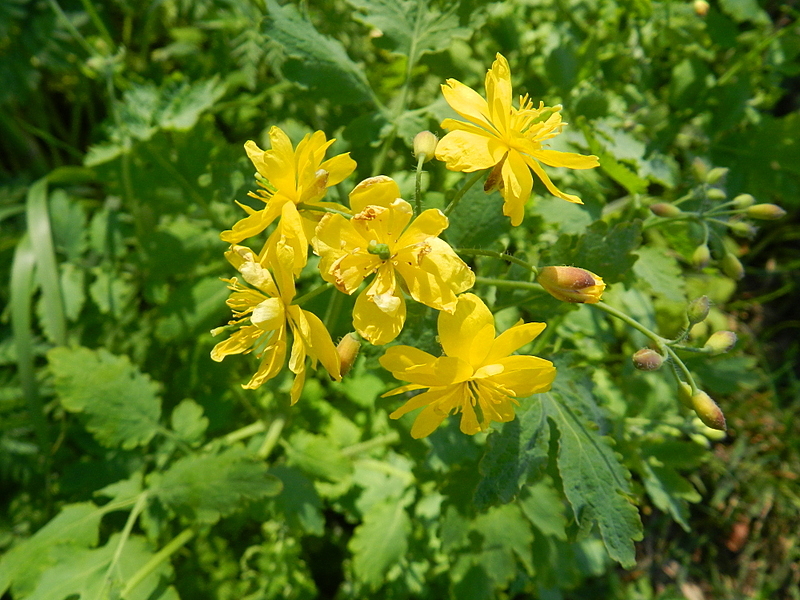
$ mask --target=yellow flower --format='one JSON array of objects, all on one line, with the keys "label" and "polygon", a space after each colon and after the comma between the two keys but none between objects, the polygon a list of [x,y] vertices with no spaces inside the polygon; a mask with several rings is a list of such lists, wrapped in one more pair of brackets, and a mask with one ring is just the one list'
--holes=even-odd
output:
[{"label": "yellow flower", "polygon": [[[293,336],[289,366],[295,377],[291,392],[291,404],[297,401],[304,385],[307,357],[311,359],[311,367],[315,368],[318,359],[333,379],[340,380],[340,364],[336,349],[325,326],[317,316],[291,303],[295,294],[294,279],[282,265],[291,259],[292,250],[279,242],[276,249],[279,260],[274,267],[274,278],[250,249],[242,246],[233,246],[225,255],[251,287],[242,286],[235,277],[227,281],[233,292],[227,302],[235,317],[228,325],[239,327],[228,339],[217,344],[211,351],[211,358],[219,363],[228,355],[254,352],[261,361],[258,369],[248,383],[242,386],[246,389],[255,389],[278,374],[283,367],[288,343],[287,325]],[[227,328],[220,327],[211,332],[215,335]]]},{"label": "yellow flower", "polygon": [[236,244],[265,230],[276,218],[280,217],[279,225],[266,244],[261,259],[270,252],[269,263],[274,262],[276,245],[280,239],[294,250],[293,270],[297,276],[306,263],[309,241],[323,212],[309,211],[298,211],[297,205],[301,203],[319,207],[329,206],[341,210],[345,209],[338,204],[320,202],[329,187],[341,182],[354,171],[356,164],[346,152],[323,162],[324,156],[328,148],[335,140],[326,140],[325,134],[321,131],[306,135],[294,151],[289,137],[279,128],[274,126],[269,131],[271,150],[262,150],[251,140],[245,144],[246,153],[265,182],[258,182],[262,189],[248,195],[265,203],[265,208],[256,210],[237,202],[249,215],[237,222],[232,229],[220,233],[221,239],[232,244]]},{"label": "yellow flower", "polygon": [[563,266],[547,266],[539,270],[537,281],[547,292],[559,300],[572,303],[586,303],[593,304],[600,301],[606,286],[602,278],[589,271],[577,267]]},{"label": "yellow flower", "polygon": [[539,163],[554,167],[565,167],[573,169],[587,169],[599,166],[597,157],[551,150],[544,147],[546,142],[560,133],[563,126],[560,113],[562,106],[546,107],[541,101],[537,109],[527,95],[520,97],[519,109],[513,108],[509,64],[499,52],[486,77],[485,85],[488,102],[472,89],[453,79],[448,79],[442,90],[447,103],[469,123],[446,118],[440,126],[451,131],[444,136],[437,146],[436,157],[445,162],[448,169],[463,172],[470,172],[493,168],[485,187],[487,191],[499,187],[505,200],[503,210],[514,226],[521,224],[524,214],[524,206],[532,192],[533,180],[530,169],[538,176],[553,195],[573,203],[583,203],[577,196],[564,193],[557,189]]},{"label": "yellow flower", "polygon": [[504,422],[513,420],[516,399],[549,390],[556,371],[551,362],[534,356],[510,355],[515,351],[535,338],[547,326],[542,323],[519,323],[496,337],[492,313],[477,296],[468,293],[459,296],[456,310],[452,315],[444,312],[439,314],[438,325],[439,336],[445,355],[438,358],[410,346],[395,346],[388,349],[379,362],[398,379],[412,382],[383,395],[390,396],[412,390],[428,389],[410,400],[389,416],[396,419],[417,408],[424,407],[413,424],[411,434],[414,438],[425,437],[434,431],[447,415],[461,413],[460,430],[469,435],[486,429],[491,421]]},{"label": "yellow flower", "polygon": [[394,340],[402,329],[406,315],[405,301],[400,288],[399,275],[413,299],[436,309],[451,312],[455,310],[457,294],[471,287],[475,280],[474,274],[447,243],[437,237],[448,225],[448,218],[438,209],[426,210],[409,225],[413,214],[410,204],[399,198],[400,192],[395,181],[384,175],[362,181],[350,195],[351,210],[358,213],[350,220],[335,214],[325,215],[317,228],[313,242],[315,251],[321,258],[319,266],[323,278],[345,293],[352,294],[370,274],[376,273],[375,278],[357,298],[354,309],[354,327],[365,339],[378,346]]}]

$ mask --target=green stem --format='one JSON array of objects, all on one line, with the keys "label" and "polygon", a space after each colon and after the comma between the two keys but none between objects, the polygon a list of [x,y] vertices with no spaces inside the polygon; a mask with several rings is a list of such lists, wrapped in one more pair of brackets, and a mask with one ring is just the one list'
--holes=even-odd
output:
[{"label": "green stem", "polygon": [[271,423],[264,440],[261,446],[257,452],[257,456],[262,459],[267,459],[277,443],[279,439],[286,422],[285,417],[279,417]]},{"label": "green stem", "polygon": [[422,166],[428,156],[422,152],[418,159],[416,170],[415,183],[415,197],[416,215],[418,216],[422,211],[422,201],[421,184]]},{"label": "green stem", "polygon": [[538,276],[538,268],[525,261],[508,254],[498,252],[489,250],[466,248],[464,249],[453,249],[458,254],[463,254],[477,256],[485,256],[507,261],[522,267],[532,272],[536,276]]},{"label": "green stem", "polygon": [[295,298],[291,303],[295,305],[300,305],[308,301],[331,288],[333,284],[327,282],[301,296]]},{"label": "green stem", "polygon": [[121,598],[125,598],[148,576],[163,562],[190,540],[196,533],[195,529],[189,528],[180,533],[158,552],[129,579],[126,584],[120,595]]},{"label": "green stem", "polygon": [[398,433],[394,431],[390,432],[390,433],[376,437],[372,439],[349,446],[341,450],[341,454],[345,456],[350,457],[367,452],[375,448],[386,446],[396,443],[400,439]]},{"label": "green stem", "polygon": [[81,0],[84,9],[88,14],[91,20],[108,46],[110,51],[114,52],[115,46],[114,41],[95,8],[91,0]]},{"label": "green stem", "polygon": [[443,212],[448,217],[469,189],[484,175],[484,171],[480,170],[475,172],[473,175],[465,184],[461,189],[457,191],[455,195]]},{"label": "green stem", "polygon": [[260,420],[227,434],[223,439],[226,444],[232,444],[236,442],[247,438],[262,432],[266,429],[266,424]]},{"label": "green stem", "polygon": [[56,1],[57,0],[47,0],[53,10],[69,31],[78,42],[87,52],[90,56],[94,56],[96,53],[94,49],[72,23]]},{"label": "green stem", "polygon": [[322,206],[309,205],[304,203],[300,203],[296,205],[298,210],[305,210],[317,212],[324,212],[333,214],[337,214],[346,218],[350,219],[354,216],[346,212]]},{"label": "green stem", "polygon": [[103,584],[98,591],[97,599],[100,600],[107,591],[114,571],[120,559],[125,545],[129,537],[133,527],[140,513],[144,509],[148,494],[147,490],[139,494],[122,531],[113,556],[105,575]]},{"label": "green stem", "polygon": [[503,279],[488,278],[482,277],[476,277],[476,284],[490,285],[492,286],[513,288],[538,291],[543,293],[545,292],[541,285],[536,283]]}]

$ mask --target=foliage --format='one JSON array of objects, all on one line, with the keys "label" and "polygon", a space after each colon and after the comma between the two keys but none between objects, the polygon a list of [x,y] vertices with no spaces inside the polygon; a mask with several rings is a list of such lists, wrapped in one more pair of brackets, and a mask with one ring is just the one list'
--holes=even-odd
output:
[{"label": "foliage", "polygon": [[[0,593],[13,599],[175,598],[671,598],[703,591],[710,597],[798,597],[797,401],[796,236],[800,47],[795,7],[749,1],[675,2],[362,0],[70,3],[0,0],[0,278],[0,434]],[[558,374],[550,392],[520,398],[515,419],[467,437],[454,416],[423,440],[410,437],[414,414],[390,420],[399,397],[380,397],[398,384],[378,363],[386,349],[367,344],[342,382],[310,370],[299,403],[289,406],[292,377],[285,371],[256,390],[242,390],[257,364],[247,356],[212,362],[210,330],[225,323],[230,269],[219,234],[243,215],[235,200],[255,209],[253,169],[241,146],[249,139],[267,149],[269,127],[278,126],[296,143],[316,129],[337,138],[327,157],[349,152],[358,165],[354,175],[330,188],[326,200],[348,206],[348,194],[364,177],[390,175],[412,205],[416,197],[413,135],[457,116],[442,98],[439,86],[452,77],[483,94],[483,77],[498,51],[508,58],[515,92],[556,106],[569,124],[552,143],[553,150],[596,155],[599,169],[546,169],[560,189],[582,196],[582,207],[552,197],[539,181],[517,228],[502,213],[504,189],[486,193],[436,160],[425,163],[420,182],[420,207],[448,210],[451,225],[441,234],[478,276],[474,290],[493,311],[498,334],[520,321],[548,323],[543,333],[519,352],[554,361]],[[304,309],[318,316],[336,342],[351,330],[355,298],[320,286],[316,257],[295,282]],[[597,306],[560,303],[535,282],[537,266],[570,264],[590,271],[609,285]],[[441,355],[435,309],[409,300],[406,325],[396,342]],[[676,377],[712,394],[728,419],[728,437],[709,429],[680,403]],[[668,363],[655,373],[636,370],[629,356],[648,344]],[[734,329],[740,340],[730,353],[702,349],[712,332]],[[782,221],[755,220],[747,202],[778,204],[790,212]],[[686,305],[704,294],[712,301],[709,314],[691,327]]]}]

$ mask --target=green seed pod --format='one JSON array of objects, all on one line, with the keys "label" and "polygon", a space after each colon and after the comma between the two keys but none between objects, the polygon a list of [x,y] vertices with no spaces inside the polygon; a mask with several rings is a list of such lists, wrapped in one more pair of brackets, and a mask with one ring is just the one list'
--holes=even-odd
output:
[{"label": "green seed pod", "polygon": [[726,275],[735,280],[741,279],[744,275],[744,268],[738,258],[732,253],[726,252],[722,260],[721,266]]},{"label": "green seed pod", "polygon": [[722,178],[726,176],[729,171],[729,168],[719,167],[715,167],[709,171],[706,177],[706,183],[713,185],[719,182]]},{"label": "green seed pod", "polygon": [[737,221],[735,222],[729,222],[728,226],[735,235],[749,239],[751,239],[755,236],[756,232],[756,228],[752,225],[743,221]]},{"label": "green seed pod", "polygon": [[682,214],[682,211],[678,207],[668,203],[656,203],[649,207],[652,213],[660,217],[676,217]]},{"label": "green seed pod", "polygon": [[727,196],[724,190],[717,188],[711,188],[707,191],[706,195],[710,200],[719,201],[724,200]]},{"label": "green seed pod", "polygon": [[644,371],[653,371],[659,369],[663,364],[664,360],[662,355],[650,348],[642,348],[633,354],[632,359],[634,365],[636,369]]},{"label": "green seed pod", "polygon": [[710,302],[708,297],[704,295],[692,301],[689,305],[687,311],[687,315],[690,325],[694,325],[703,321],[707,318],[710,308]]},{"label": "green seed pod", "polygon": [[754,197],[750,194],[738,194],[733,200],[733,204],[734,208],[739,209],[745,209],[751,206],[755,203]]},{"label": "green seed pod", "polygon": [[702,244],[696,248],[692,256],[692,263],[695,267],[699,268],[703,268],[708,265],[709,261],[711,257],[709,248],[706,244]]},{"label": "green seed pod", "polygon": [[780,207],[774,204],[757,204],[749,207],[746,211],[747,216],[755,219],[764,220],[776,220],[781,218],[786,215],[786,211]]},{"label": "green seed pod", "polygon": [[702,391],[699,391],[691,397],[692,406],[699,419],[708,427],[722,431],[726,431],[726,421],[723,413],[717,404],[712,400],[708,394]]},{"label": "green seed pod", "polygon": [[685,406],[693,410],[692,397],[692,388],[688,383],[684,382],[679,382],[677,391],[677,395],[680,402]]},{"label": "green seed pod", "polygon": [[712,355],[716,355],[728,352],[730,350],[734,347],[737,341],[737,337],[736,334],[730,331],[717,331],[710,336],[704,345],[704,349],[708,350]]}]

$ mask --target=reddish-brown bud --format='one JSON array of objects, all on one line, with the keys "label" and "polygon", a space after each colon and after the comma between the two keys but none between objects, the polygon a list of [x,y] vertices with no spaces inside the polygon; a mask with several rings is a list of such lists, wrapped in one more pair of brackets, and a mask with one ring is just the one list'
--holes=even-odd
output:
[{"label": "reddish-brown bud", "polygon": [[584,269],[566,266],[549,266],[541,269],[537,278],[538,283],[550,294],[561,301],[575,303],[598,303],[606,286],[600,277]]},{"label": "reddish-brown bud", "polygon": [[698,391],[691,399],[693,409],[700,420],[708,427],[722,431],[726,431],[726,421],[723,413],[717,404],[712,400],[708,394],[702,391]]},{"label": "reddish-brown bud", "polygon": [[358,337],[355,333],[349,333],[341,339],[337,346],[337,352],[339,356],[341,364],[341,374],[343,378],[351,369],[357,357],[360,347],[360,341]]},{"label": "reddish-brown bud", "polygon": [[662,365],[664,361],[663,356],[656,351],[650,348],[642,348],[633,354],[632,359],[634,365],[636,369],[644,371],[653,371],[659,369]]}]

